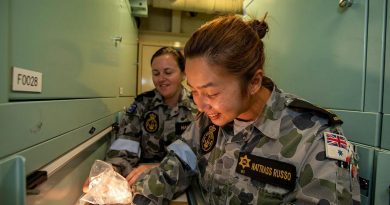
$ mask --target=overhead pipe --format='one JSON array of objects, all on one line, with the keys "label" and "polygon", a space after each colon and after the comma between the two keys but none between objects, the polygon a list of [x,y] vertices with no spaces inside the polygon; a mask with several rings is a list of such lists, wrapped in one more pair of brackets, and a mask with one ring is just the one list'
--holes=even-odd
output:
[{"label": "overhead pipe", "polygon": [[161,8],[184,11],[195,12],[207,13],[211,14],[216,13],[242,13],[243,4],[243,0],[152,0],[152,6],[157,8]]}]

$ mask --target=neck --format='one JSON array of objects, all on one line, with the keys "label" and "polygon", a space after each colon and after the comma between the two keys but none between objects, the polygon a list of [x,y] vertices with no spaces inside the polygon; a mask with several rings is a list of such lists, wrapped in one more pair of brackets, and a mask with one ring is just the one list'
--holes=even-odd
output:
[{"label": "neck", "polygon": [[259,89],[259,91],[249,97],[248,102],[248,106],[245,112],[239,115],[238,118],[242,120],[248,121],[252,121],[256,120],[258,116],[262,113],[265,107],[266,103],[269,98],[272,92],[263,86]]},{"label": "neck", "polygon": [[176,106],[177,105],[179,100],[181,96],[181,93],[182,89],[179,89],[174,95],[168,98],[164,98],[164,101],[168,106],[169,107],[171,108]]}]

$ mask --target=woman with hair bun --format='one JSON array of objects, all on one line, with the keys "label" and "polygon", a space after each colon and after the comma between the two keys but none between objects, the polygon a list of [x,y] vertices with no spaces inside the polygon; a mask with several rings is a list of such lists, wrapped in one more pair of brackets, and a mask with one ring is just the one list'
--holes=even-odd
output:
[{"label": "woman with hair bun", "polygon": [[335,114],[314,105],[294,95],[283,92],[273,81],[264,74],[264,47],[262,39],[269,29],[265,19],[244,21],[240,16],[223,16],[206,23],[193,34],[185,46],[186,65],[185,70],[188,84],[191,88],[194,100],[200,112],[188,129],[182,134],[182,138],[168,146],[169,154],[164,158],[159,167],[153,168],[140,177],[132,186],[135,193],[134,204],[160,204],[164,201],[170,200],[185,190],[193,180],[200,186],[199,191],[206,204],[360,204],[360,193],[357,172],[357,157],[353,145],[344,137],[341,126],[342,122]]}]

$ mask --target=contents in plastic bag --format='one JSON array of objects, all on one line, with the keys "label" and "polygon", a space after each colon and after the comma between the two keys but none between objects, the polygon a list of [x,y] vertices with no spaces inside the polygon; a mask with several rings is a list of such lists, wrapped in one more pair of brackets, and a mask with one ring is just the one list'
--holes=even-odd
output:
[{"label": "contents in plastic bag", "polygon": [[88,193],[83,196],[80,200],[80,202],[88,202],[94,204],[130,204],[132,201],[132,195],[131,190],[126,179],[118,173],[114,171],[114,169],[111,164],[105,162],[100,160],[96,160],[91,169],[89,177],[89,189]]}]

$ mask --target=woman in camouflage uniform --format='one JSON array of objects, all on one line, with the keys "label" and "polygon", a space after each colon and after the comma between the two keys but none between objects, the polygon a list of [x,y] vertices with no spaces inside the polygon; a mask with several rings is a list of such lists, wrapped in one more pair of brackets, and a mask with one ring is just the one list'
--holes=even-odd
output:
[{"label": "woman in camouflage uniform", "polygon": [[187,80],[200,113],[179,140],[175,141],[168,147],[169,153],[158,167],[153,168],[139,178],[133,185],[135,204],[160,204],[164,201],[170,200],[187,188],[194,178],[202,199],[207,204],[359,204],[361,200],[356,165],[356,156],[353,146],[343,135],[341,121],[335,114],[314,105],[293,95],[285,93],[274,84],[272,80],[264,75],[264,52],[262,39],[268,31],[268,26],[264,20],[243,21],[239,16],[224,16],[207,23],[193,34],[185,46]]},{"label": "woman in camouflage uniform", "polygon": [[[139,174],[148,169],[157,166],[166,154],[166,147],[171,143],[176,140],[193,120],[197,111],[189,92],[181,84],[185,78],[184,69],[184,57],[179,51],[171,47],[162,47],[151,57],[152,78],[155,89],[141,94],[136,97],[134,102],[127,110],[119,125],[119,130],[106,155],[106,161],[112,164],[117,171],[131,182],[137,178]],[[88,181],[83,188],[84,192],[88,192]],[[148,163],[144,165],[138,166],[139,163]]]}]

